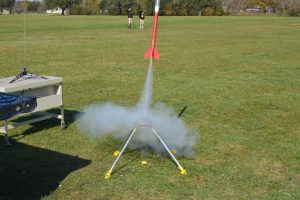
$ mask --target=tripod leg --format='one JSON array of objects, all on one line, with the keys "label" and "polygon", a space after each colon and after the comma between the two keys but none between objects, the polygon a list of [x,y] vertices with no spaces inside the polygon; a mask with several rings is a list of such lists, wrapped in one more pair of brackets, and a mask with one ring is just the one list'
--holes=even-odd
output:
[{"label": "tripod leg", "polygon": [[8,122],[6,119],[4,122],[4,133],[5,131],[4,135],[5,145],[9,146],[13,144],[11,143],[8,135]]},{"label": "tripod leg", "polygon": [[152,128],[153,131],[163,145],[171,157],[178,167],[178,170],[179,168],[181,174],[186,175],[187,173],[186,171],[180,164],[170,150],[161,138],[154,128]]},{"label": "tripod leg", "polygon": [[130,136],[129,137],[123,147],[118,155],[109,171],[105,174],[105,179],[111,178],[110,177],[111,175],[113,170],[119,159],[123,153],[132,137],[137,130],[137,128],[134,128],[131,132]]},{"label": "tripod leg", "polygon": [[[131,138],[131,135],[132,131],[131,131],[126,139],[126,141],[125,139],[121,146],[121,150],[125,144],[127,141],[127,139],[128,141],[130,136]],[[121,153],[119,152],[121,151],[117,150],[113,153],[115,157],[119,157],[117,156]]]},{"label": "tripod leg", "polygon": [[64,129],[66,128],[65,120],[64,111],[64,107],[62,106],[60,107],[61,117],[61,128]]}]

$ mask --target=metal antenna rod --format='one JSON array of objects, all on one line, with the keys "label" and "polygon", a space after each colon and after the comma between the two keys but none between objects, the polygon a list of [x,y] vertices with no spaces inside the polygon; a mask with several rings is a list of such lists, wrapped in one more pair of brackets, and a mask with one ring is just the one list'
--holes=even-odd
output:
[{"label": "metal antenna rod", "polygon": [[23,61],[24,63],[23,68],[26,68],[26,20],[27,10],[26,3],[27,1],[26,0],[24,1],[23,16],[24,14],[23,21],[23,57],[24,55]]}]

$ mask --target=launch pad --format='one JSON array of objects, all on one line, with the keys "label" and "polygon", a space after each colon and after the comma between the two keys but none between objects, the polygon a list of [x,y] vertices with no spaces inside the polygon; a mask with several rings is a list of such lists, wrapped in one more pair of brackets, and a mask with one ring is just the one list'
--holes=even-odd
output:
[{"label": "launch pad", "polygon": [[147,134],[154,134],[158,140],[162,145],[168,154],[175,163],[180,171],[180,174],[185,175],[187,174],[186,170],[182,167],[169,148],[156,130],[152,125],[151,121],[147,117],[148,111],[150,107],[151,96],[152,80],[152,68],[153,58],[159,61],[160,56],[156,48],[156,37],[158,21],[158,17],[160,2],[160,0],[155,0],[154,15],[154,20],[152,36],[152,40],[150,49],[148,49],[144,55],[144,58],[149,58],[149,67],[147,79],[145,85],[145,101],[142,101],[144,105],[144,118],[142,118],[136,126],[136,127],[131,130],[128,138],[124,144],[120,151],[117,151],[113,154],[117,157],[113,163],[109,171],[105,175],[105,180],[110,178],[117,163],[127,147],[130,141],[136,133],[141,132],[147,130]]},{"label": "launch pad", "polygon": [[133,129],[131,131],[128,138],[124,144],[120,151],[117,151],[113,154],[117,157],[113,163],[111,168],[110,169],[105,175],[105,179],[109,179],[110,178],[117,163],[127,147],[131,139],[133,138],[134,134],[135,134],[146,129],[150,131],[156,136],[158,140],[163,146],[168,153],[171,158],[175,163],[180,171],[180,174],[185,175],[187,174],[186,170],[182,167],[176,158],[160,136],[156,130],[152,127],[150,122],[147,118],[143,118],[137,126]]}]

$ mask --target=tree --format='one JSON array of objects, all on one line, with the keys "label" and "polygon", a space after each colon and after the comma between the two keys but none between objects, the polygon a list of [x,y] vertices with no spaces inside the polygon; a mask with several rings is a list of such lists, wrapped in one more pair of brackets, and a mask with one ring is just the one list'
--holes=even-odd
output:
[{"label": "tree", "polygon": [[45,0],[45,5],[46,3],[47,8],[54,9],[52,8],[56,8],[58,7],[62,9],[62,15],[64,15],[65,14],[65,10],[68,9],[72,8],[72,7],[77,5],[82,1],[80,0]]},{"label": "tree", "polygon": [[217,6],[217,1],[215,0],[199,0],[195,2],[199,4],[198,5],[200,9],[199,15],[212,15],[213,11]]},{"label": "tree", "polygon": [[37,12],[38,10],[42,5],[43,4],[39,1],[31,1],[33,2],[29,2],[28,9],[28,11],[32,11]]},{"label": "tree", "polygon": [[226,3],[228,11],[228,12],[233,13],[237,15],[241,14],[240,13],[240,9],[241,10],[247,7],[247,2],[248,4],[249,0],[227,0]]},{"label": "tree", "polygon": [[280,0],[279,3],[279,8],[280,12],[282,15],[295,16],[299,16],[300,14],[300,2],[297,0]]},{"label": "tree", "polygon": [[0,0],[0,15],[2,15],[3,11],[3,0]]},{"label": "tree", "polygon": [[[105,14],[112,14],[110,15],[118,14],[116,8],[116,2],[112,0],[101,0],[99,6],[100,13]],[[124,2],[120,1],[121,7],[120,6],[121,12],[122,14],[122,9],[124,4],[122,3]],[[120,11],[119,9],[118,13]]]},{"label": "tree", "polygon": [[146,8],[146,4],[147,0],[140,0],[139,3],[139,4],[141,8],[142,11],[143,9],[143,12],[147,12]]},{"label": "tree", "polygon": [[[122,15],[122,5],[120,1],[117,1],[116,6],[116,15]],[[101,0],[101,2],[102,2],[102,1]]]},{"label": "tree", "polygon": [[152,0],[148,0],[145,4],[145,13],[147,13],[147,15],[154,15],[154,2],[156,1]]},{"label": "tree", "polygon": [[2,14],[3,10],[3,8],[5,8],[9,9],[10,14],[12,13],[13,7],[15,4],[15,0],[0,0],[0,14]]},{"label": "tree", "polygon": [[[99,10],[99,7],[98,0],[82,0],[82,2],[79,7],[75,7],[80,9],[81,8],[83,12],[80,14],[93,15],[98,14]],[[77,12],[76,14],[78,14]]]}]

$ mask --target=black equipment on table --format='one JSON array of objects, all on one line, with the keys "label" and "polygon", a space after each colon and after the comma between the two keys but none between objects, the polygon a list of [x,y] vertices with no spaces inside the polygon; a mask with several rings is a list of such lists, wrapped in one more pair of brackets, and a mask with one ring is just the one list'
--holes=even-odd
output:
[{"label": "black equipment on table", "polygon": [[15,116],[19,115],[23,113],[27,113],[32,111],[36,108],[37,104],[37,102],[36,97],[32,97],[19,95],[4,93],[0,92],[0,120],[6,120]]}]

